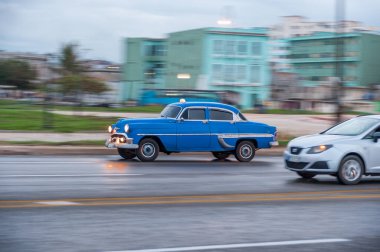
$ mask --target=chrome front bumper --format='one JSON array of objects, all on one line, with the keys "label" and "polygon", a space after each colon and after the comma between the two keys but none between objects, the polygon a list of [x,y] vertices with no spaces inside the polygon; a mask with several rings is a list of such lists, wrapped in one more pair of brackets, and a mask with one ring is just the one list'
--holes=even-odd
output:
[{"label": "chrome front bumper", "polygon": [[133,144],[133,138],[128,138],[127,134],[123,133],[118,133],[111,135],[111,137],[110,138],[106,140],[105,145],[108,148],[117,148],[132,149],[136,149],[139,147],[138,144]]},{"label": "chrome front bumper", "polygon": [[275,146],[279,146],[279,142],[278,141],[274,141],[269,143],[271,147]]}]

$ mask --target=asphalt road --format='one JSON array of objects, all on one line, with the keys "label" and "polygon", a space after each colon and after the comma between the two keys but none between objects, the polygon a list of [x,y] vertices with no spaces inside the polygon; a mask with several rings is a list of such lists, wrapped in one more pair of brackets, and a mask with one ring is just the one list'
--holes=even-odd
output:
[{"label": "asphalt road", "polygon": [[318,176],[310,180],[301,179],[283,168],[281,157],[256,157],[252,163],[240,163],[233,159],[221,162],[212,159],[211,155],[172,155],[162,156],[154,163],[142,163],[136,160],[128,161],[121,160],[116,156],[74,157],[0,156],[0,251],[138,251],[142,252],[179,251],[220,251],[224,252],[257,251],[380,251],[380,177],[365,178],[358,186],[342,186],[331,176]]}]

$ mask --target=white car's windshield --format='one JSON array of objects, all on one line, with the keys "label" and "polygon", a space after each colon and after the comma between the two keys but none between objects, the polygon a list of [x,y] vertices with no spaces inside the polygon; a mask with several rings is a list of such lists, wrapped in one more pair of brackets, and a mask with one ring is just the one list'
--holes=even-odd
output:
[{"label": "white car's windshield", "polygon": [[181,109],[180,107],[176,106],[169,105],[167,106],[163,109],[161,113],[161,117],[170,118],[176,118]]},{"label": "white car's windshield", "polygon": [[379,119],[360,117],[358,117],[344,122],[335,126],[324,132],[321,134],[334,135],[343,135],[354,136],[359,135],[363,133],[378,123],[379,123]]}]

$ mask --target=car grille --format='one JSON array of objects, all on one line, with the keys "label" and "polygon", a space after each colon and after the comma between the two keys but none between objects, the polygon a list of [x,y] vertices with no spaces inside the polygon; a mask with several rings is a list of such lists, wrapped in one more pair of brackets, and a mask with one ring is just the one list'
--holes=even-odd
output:
[{"label": "car grille", "polygon": [[303,149],[304,148],[296,147],[290,147],[290,150],[291,154],[295,155],[299,155],[300,153]]},{"label": "car grille", "polygon": [[310,168],[311,169],[329,169],[327,162],[323,161],[318,161],[314,163]]},{"label": "car grille", "polygon": [[296,169],[302,169],[308,165],[308,163],[306,162],[296,162],[286,161],[286,163],[289,168]]}]

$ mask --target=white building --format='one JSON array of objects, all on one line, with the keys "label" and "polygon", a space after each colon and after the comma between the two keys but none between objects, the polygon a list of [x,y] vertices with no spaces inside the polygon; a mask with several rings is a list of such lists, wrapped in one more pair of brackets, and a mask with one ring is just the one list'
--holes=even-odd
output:
[{"label": "white building", "polygon": [[[335,32],[336,27],[335,22],[329,21],[310,22],[306,17],[294,15],[295,16],[283,16],[281,22],[281,23],[275,25],[271,28],[270,35],[271,40],[270,43],[270,61],[272,66],[272,70],[278,72],[292,72],[292,67],[288,58],[289,53],[289,47],[287,39],[294,37],[301,36],[310,35],[316,32]],[[343,32],[372,31],[379,31],[380,27],[366,26],[361,23],[362,22],[345,20],[343,22]]]},{"label": "white building", "polygon": [[[309,35],[315,32],[335,32],[335,22],[329,21],[324,21],[314,22],[308,21],[307,17],[299,16],[282,16],[282,22],[272,27],[270,35],[272,39],[281,39],[294,37],[299,36]],[[379,31],[380,27],[366,26],[361,23],[362,22],[345,20],[341,23],[343,23],[344,32],[371,31]]]}]

